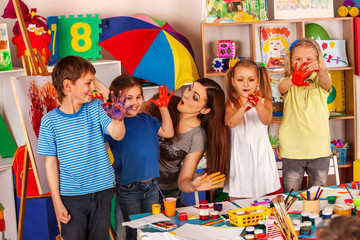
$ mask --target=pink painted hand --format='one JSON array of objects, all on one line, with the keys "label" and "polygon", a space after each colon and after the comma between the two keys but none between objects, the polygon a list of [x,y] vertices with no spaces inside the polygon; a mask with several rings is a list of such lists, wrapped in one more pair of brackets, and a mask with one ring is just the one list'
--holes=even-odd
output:
[{"label": "pink painted hand", "polygon": [[122,121],[125,116],[126,113],[131,106],[130,106],[126,108],[125,109],[126,95],[124,97],[122,101],[121,98],[121,91],[120,91],[117,99],[114,95],[112,91],[111,94],[111,105],[108,106],[111,108],[109,108],[104,104],[101,105],[106,113],[111,119],[115,120]]},{"label": "pink painted hand", "polygon": [[306,78],[314,71],[308,71],[308,66],[311,62],[312,61],[308,61],[301,64],[299,68],[297,68],[298,63],[295,63],[294,67],[294,71],[292,77],[292,83],[297,86],[309,86],[309,83],[306,82]]},{"label": "pink painted hand", "polygon": [[159,98],[157,100],[151,99],[150,98],[150,102],[152,102],[159,107],[167,107],[172,96],[173,96],[174,92],[172,92],[168,97],[168,87],[163,85],[161,86],[159,86]]}]

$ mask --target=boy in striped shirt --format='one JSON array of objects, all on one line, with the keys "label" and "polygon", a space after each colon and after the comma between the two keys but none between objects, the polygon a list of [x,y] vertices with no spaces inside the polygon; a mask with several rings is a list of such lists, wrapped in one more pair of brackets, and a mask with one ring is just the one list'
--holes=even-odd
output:
[{"label": "boy in striped shirt", "polygon": [[104,240],[109,238],[108,232],[110,223],[111,209],[111,203],[114,193],[114,173],[103,140],[103,135],[107,134],[115,139],[120,140],[124,137],[125,129],[123,118],[126,112],[123,103],[114,99],[110,110],[116,113],[110,119],[105,112],[99,99],[92,99],[92,95],[95,88],[94,84],[96,71],[93,65],[85,59],[75,56],[68,56],[59,61],[52,72],[53,84],[57,92],[61,105],[43,116],[41,123],[37,153],[46,156],[45,164],[47,177],[57,218],[61,224],[61,234],[64,240],[79,239],[89,239]]}]

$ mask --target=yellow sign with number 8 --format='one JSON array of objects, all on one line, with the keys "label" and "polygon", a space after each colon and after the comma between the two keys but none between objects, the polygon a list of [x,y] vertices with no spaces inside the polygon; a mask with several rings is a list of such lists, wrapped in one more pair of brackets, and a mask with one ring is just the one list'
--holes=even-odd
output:
[{"label": "yellow sign with number 8", "polygon": [[[89,50],[91,48],[92,44],[92,39],[90,38],[91,34],[91,29],[90,25],[84,22],[80,22],[73,24],[70,30],[71,36],[72,36],[71,45],[74,50],[78,52],[85,52]],[[79,34],[80,30],[82,30],[82,34]],[[79,45],[81,44],[82,46]]]}]

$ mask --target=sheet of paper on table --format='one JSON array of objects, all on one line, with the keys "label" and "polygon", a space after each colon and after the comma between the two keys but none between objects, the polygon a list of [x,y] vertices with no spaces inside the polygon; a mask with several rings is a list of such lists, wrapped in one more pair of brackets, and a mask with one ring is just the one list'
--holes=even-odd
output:
[{"label": "sheet of paper on table", "polygon": [[186,223],[182,226],[174,230],[173,233],[175,233],[177,237],[187,238],[200,240],[219,239],[226,240],[224,239],[235,240],[239,240],[243,239],[240,235],[244,229],[243,227],[229,228],[223,228],[208,226],[195,225]]},{"label": "sheet of paper on table", "polygon": [[[176,211],[179,212],[187,212],[188,216],[197,215],[199,215],[199,209],[194,207],[195,206],[187,206],[189,207],[185,207],[177,208]],[[219,212],[220,215],[227,214],[227,211],[230,210],[236,209],[239,207],[237,207],[230,202],[221,202],[223,206],[221,212]],[[214,205],[210,203],[209,206],[211,207]],[[200,205],[194,205],[197,207]]]},{"label": "sheet of paper on table", "polygon": [[155,222],[166,221],[171,221],[171,219],[170,219],[163,214],[161,212],[160,214],[152,215],[134,220],[122,223],[123,226],[128,226],[134,228],[138,228]]}]

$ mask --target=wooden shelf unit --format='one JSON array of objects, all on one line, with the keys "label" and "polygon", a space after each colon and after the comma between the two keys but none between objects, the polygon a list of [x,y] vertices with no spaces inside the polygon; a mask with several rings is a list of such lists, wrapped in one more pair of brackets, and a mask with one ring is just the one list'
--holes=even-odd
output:
[{"label": "wooden shelf unit", "polygon": [[[248,58],[261,63],[260,30],[261,27],[287,27],[291,33],[289,38],[291,43],[297,39],[305,37],[305,26],[309,23],[316,23],[322,26],[328,33],[331,40],[346,40],[346,50],[349,66],[338,68],[330,68],[329,71],[343,71],[345,78],[345,110],[346,116],[342,116],[331,118],[331,122],[345,121],[341,123],[344,126],[343,137],[350,145],[347,155],[348,164],[342,167],[348,168],[352,168],[352,163],[355,159],[357,155],[357,143],[356,134],[357,130],[356,119],[356,89],[355,74],[354,43],[354,27],[353,18],[341,17],[335,18],[298,19],[294,20],[278,20],[249,22],[227,23],[202,23],[201,26],[204,77],[220,78],[224,79],[225,72],[217,72],[212,69],[212,60],[217,57],[216,50],[217,41],[222,40],[231,40],[235,41],[235,56]],[[280,123],[282,118],[274,118],[272,123]],[[283,73],[283,71],[268,71],[271,73]],[[335,138],[335,136],[330,137]]]}]

